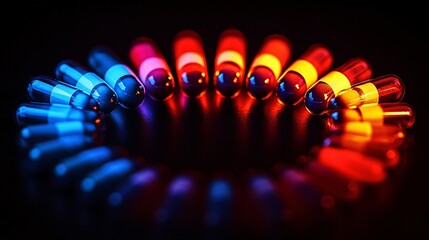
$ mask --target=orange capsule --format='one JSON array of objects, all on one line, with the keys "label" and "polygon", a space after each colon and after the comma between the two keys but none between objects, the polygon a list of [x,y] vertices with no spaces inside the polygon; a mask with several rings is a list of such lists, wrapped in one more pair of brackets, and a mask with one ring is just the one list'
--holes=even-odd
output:
[{"label": "orange capsule", "polygon": [[351,180],[356,180],[354,181],[370,184],[377,184],[383,182],[386,178],[387,174],[383,163],[375,158],[357,151],[342,148],[338,148],[329,146],[325,146],[320,148],[319,152],[317,154],[317,161],[324,166],[338,173]]},{"label": "orange capsule", "polygon": [[172,95],[175,85],[174,79],[171,71],[166,61],[157,44],[151,39],[147,37],[139,37],[132,42],[129,52],[129,56],[132,64],[137,70],[139,77],[145,86],[149,96],[156,100],[163,100]]},{"label": "orange capsule", "polygon": [[407,128],[411,127],[414,123],[416,118],[416,114],[414,109],[407,103],[403,102],[395,102],[391,103],[367,104],[357,108],[351,109],[341,109],[330,111],[328,113],[328,117],[327,121],[329,125],[341,124],[343,123],[356,121],[361,122],[367,121],[375,125],[384,125],[386,124],[397,125],[403,128]]},{"label": "orange capsule", "polygon": [[214,84],[217,91],[219,93],[226,97],[234,97],[239,94],[243,85],[245,73],[246,63],[247,40],[244,34],[238,30],[234,29],[227,29],[220,34],[218,40],[215,58],[214,75]]},{"label": "orange capsule", "polygon": [[306,91],[304,98],[305,106],[310,113],[316,115],[322,115],[328,108],[329,101],[334,97],[337,96],[340,91],[351,87],[351,85],[361,82],[370,78],[372,74],[372,69],[366,59],[357,57],[349,60],[339,67],[331,71],[321,78]]},{"label": "orange capsule", "polygon": [[403,142],[406,134],[404,129],[400,126],[396,125],[389,125],[385,124],[381,125],[373,124],[368,121],[353,121],[329,126],[330,134],[340,135],[353,135],[362,137],[364,139],[392,144],[394,143],[399,144]]},{"label": "orange capsule", "polygon": [[333,54],[327,46],[323,44],[313,44],[296,60],[287,68],[279,78],[276,87],[276,93],[279,101],[287,105],[295,105],[302,101],[307,90],[309,88],[322,76],[327,73],[332,66],[333,62]]},{"label": "orange capsule", "polygon": [[183,30],[176,34],[173,40],[173,51],[177,76],[179,85],[184,93],[188,96],[193,97],[198,97],[202,95],[206,92],[208,85],[208,73],[205,53],[201,36],[193,30]]},{"label": "orange capsule", "polygon": [[260,48],[254,58],[250,66],[246,79],[246,85],[249,95],[254,98],[263,99],[270,97],[274,90],[278,79],[283,69],[289,61],[291,57],[292,48],[290,42],[285,36],[278,34],[273,34],[267,37],[266,37]]},{"label": "orange capsule", "polygon": [[379,139],[379,138],[374,139],[374,138],[369,139],[359,135],[349,134],[331,134],[323,140],[323,146],[330,146],[332,147],[348,149],[360,152],[367,155],[372,156],[384,163],[386,167],[393,167],[397,166],[400,160],[400,153],[398,147],[403,143],[403,138],[398,138],[393,141],[383,138]]},{"label": "orange capsule", "polygon": [[393,74],[388,74],[374,78],[352,85],[351,88],[343,90],[335,97],[330,100],[328,108],[330,109],[343,108],[353,108],[361,106],[365,104],[375,103],[392,102],[398,102],[402,100],[404,96],[405,92],[405,87],[403,81],[397,76]]}]

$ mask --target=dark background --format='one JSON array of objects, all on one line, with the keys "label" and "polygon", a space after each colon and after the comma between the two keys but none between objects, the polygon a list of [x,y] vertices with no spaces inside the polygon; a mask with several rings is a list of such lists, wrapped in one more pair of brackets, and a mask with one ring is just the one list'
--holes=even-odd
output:
[{"label": "dark background", "polygon": [[1,215],[3,222],[0,231],[3,239],[15,239],[60,236],[52,217],[42,209],[35,210],[28,193],[23,186],[23,176],[20,170],[20,151],[15,140],[17,129],[13,118],[17,104],[28,101],[25,95],[27,80],[35,74],[52,74],[56,63],[67,57],[86,63],[86,53],[97,44],[109,44],[122,58],[127,59],[127,50],[131,40],[142,35],[153,37],[171,64],[171,40],[178,31],[188,28],[199,32],[203,38],[209,66],[213,65],[213,58],[217,37],[222,30],[231,27],[239,28],[249,39],[249,56],[253,56],[263,39],[269,34],[280,33],[288,37],[293,46],[293,60],[311,44],[318,42],[326,43],[333,50],[335,67],[354,56],[366,57],[373,66],[374,76],[390,73],[399,75],[407,86],[404,100],[416,108],[417,121],[409,131],[413,141],[407,173],[398,184],[395,198],[391,199],[391,209],[363,235],[368,238],[387,237],[415,238],[421,235],[428,237],[428,219],[427,175],[428,163],[425,148],[428,126],[427,90],[429,86],[427,72],[429,66],[428,37],[429,29],[427,13],[424,7],[399,5],[374,7],[369,5],[287,5],[278,5],[265,1],[255,5],[251,4],[243,5],[227,3],[200,5],[186,3],[174,5],[128,4],[105,4],[93,5],[65,2],[63,6],[43,4],[23,4],[9,8],[4,7],[4,11],[10,12],[11,17],[2,17],[2,39],[1,48],[3,88],[1,117],[4,123],[1,147],[5,155],[2,159],[2,204]]}]

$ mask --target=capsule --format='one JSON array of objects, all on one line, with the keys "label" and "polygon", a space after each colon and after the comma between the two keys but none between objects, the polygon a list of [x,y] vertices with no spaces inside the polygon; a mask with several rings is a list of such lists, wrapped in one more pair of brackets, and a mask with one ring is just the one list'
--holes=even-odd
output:
[{"label": "capsule", "polygon": [[205,221],[206,225],[210,228],[215,228],[221,226],[225,227],[232,222],[231,219],[232,218],[234,194],[233,189],[230,182],[226,179],[216,179],[211,181],[208,189],[208,199],[207,208],[205,216]]},{"label": "capsule", "polygon": [[322,77],[306,91],[304,98],[305,108],[312,114],[317,115],[321,115],[327,111],[330,100],[338,95],[340,91],[351,87],[351,85],[367,80],[372,76],[372,69],[367,60],[362,58],[357,57],[349,60],[334,70],[331,71]]},{"label": "capsule", "polygon": [[414,124],[416,116],[415,111],[408,103],[402,102],[392,103],[367,104],[357,108],[351,109],[341,109],[335,110],[328,112],[328,116],[327,121],[329,125],[337,125],[349,122],[356,121],[360,122],[367,121],[375,125],[383,125],[388,124],[395,125],[399,126],[403,128],[409,128]]},{"label": "capsule", "polygon": [[175,81],[169,66],[166,61],[157,44],[151,39],[147,37],[140,37],[135,39],[131,45],[129,52],[129,56],[134,67],[137,69],[138,75],[145,87],[149,96],[153,99],[158,100],[163,100],[172,95],[175,87]]},{"label": "capsule", "polygon": [[337,135],[330,135],[323,140],[323,146],[330,146],[332,147],[348,149],[360,152],[367,155],[372,156],[378,159],[385,164],[385,166],[390,168],[397,166],[400,160],[400,153],[398,149],[402,141],[386,142],[375,139],[368,139],[364,137],[358,135],[348,134],[339,134]]},{"label": "capsule", "polygon": [[41,142],[36,144],[30,149],[28,153],[28,157],[29,161],[35,163],[40,164],[43,166],[50,165],[53,161],[69,156],[95,144],[96,143],[95,139],[89,136],[83,135],[69,135],[50,140]]},{"label": "capsule", "polygon": [[[114,207],[118,207],[124,204],[130,203],[132,197],[138,197],[139,193],[143,192],[143,191],[148,189],[152,186],[156,185],[156,183],[160,181],[160,173],[154,168],[145,168],[132,174],[128,179],[128,181],[123,184],[116,190],[110,193],[107,198],[107,202],[109,206]],[[146,195],[146,201],[149,200]],[[139,203],[142,204],[142,202]]]},{"label": "capsule", "polygon": [[207,90],[209,81],[207,65],[203,42],[201,36],[197,33],[191,30],[183,30],[175,36],[172,46],[175,62],[176,73],[179,85],[182,90],[187,96],[194,97],[198,97],[204,94]]},{"label": "capsule", "polygon": [[303,100],[305,93],[318,79],[329,71],[333,64],[333,54],[330,48],[323,44],[313,44],[296,60],[285,70],[279,78],[275,89],[279,102],[288,105],[295,105],[299,103]]},{"label": "capsule", "polygon": [[234,97],[238,95],[242,88],[244,81],[246,66],[247,40],[245,36],[241,31],[234,29],[227,29],[221,33],[218,39],[214,65],[214,84],[217,92],[226,97]]},{"label": "capsule", "polygon": [[67,59],[67,60],[60,61],[55,70],[55,77],[61,81],[76,87],[85,93],[93,97],[97,102],[102,112],[107,114],[114,110],[117,105],[117,97],[111,88],[107,85],[105,81],[96,74],[88,70],[83,66],[79,63],[72,60]]},{"label": "capsule", "polygon": [[99,126],[101,126],[103,122],[104,116],[102,113],[98,113],[90,110],[77,109],[69,105],[65,105],[55,104],[54,105],[43,103],[21,103],[16,110],[16,120],[18,124],[22,126],[30,124],[40,124],[60,122],[69,121],[79,121],[93,123]]},{"label": "capsule", "polygon": [[94,200],[102,199],[106,195],[117,186],[130,176],[136,167],[133,159],[126,157],[122,157],[107,162],[103,164],[95,169],[89,172],[80,182],[80,191],[82,199],[91,203],[95,202]]},{"label": "capsule", "polygon": [[89,95],[85,93],[81,90],[74,87],[51,77],[43,75],[38,75],[31,78],[27,87],[27,91],[30,101],[41,102],[52,104],[61,104],[70,105],[79,109],[85,109],[97,111],[99,110],[99,107],[97,101]]},{"label": "capsule", "polygon": [[362,192],[361,186],[358,182],[349,179],[322,165],[316,161],[310,161],[305,167],[305,171],[311,182],[313,184],[318,188],[325,194],[320,201],[323,207],[329,207],[324,200],[324,198],[329,197],[346,201],[352,201],[356,200],[361,196]]},{"label": "capsule", "polygon": [[397,76],[393,74],[385,74],[387,75],[380,76],[376,78],[371,79],[352,85],[351,88],[340,91],[337,96],[331,99],[329,103],[328,109],[349,108],[355,108],[361,106],[365,104],[377,103],[392,102],[399,102],[403,99],[405,92],[405,87],[403,81]]},{"label": "capsule", "polygon": [[397,125],[379,125],[373,124],[368,121],[360,122],[362,121],[354,121],[350,122],[347,122],[340,124],[330,126],[329,129],[331,135],[353,135],[363,137],[360,139],[364,139],[390,144],[400,145],[404,140],[406,134],[405,130],[401,127]]},{"label": "capsule", "polygon": [[90,66],[98,75],[102,77],[116,94],[118,98],[118,103],[123,107],[128,109],[137,107],[141,105],[145,97],[146,91],[144,86],[140,79],[136,75],[111,49],[105,46],[96,46],[89,52],[88,62]]},{"label": "capsule", "polygon": [[63,159],[55,165],[53,174],[54,178],[54,182],[58,184],[59,186],[68,184],[88,173],[90,171],[112,159],[127,155],[127,151],[120,147],[116,146],[109,146],[103,145],[89,148],[67,157]]},{"label": "capsule", "polygon": [[98,127],[94,123],[78,121],[66,121],[62,122],[39,124],[34,124],[23,127],[20,132],[20,136],[23,141],[27,145],[32,145],[32,144],[61,137],[69,135],[85,135],[90,136],[94,138],[98,138],[100,134]]},{"label": "capsule", "polygon": [[372,184],[378,184],[382,182],[386,179],[387,175],[385,167],[383,163],[376,158],[353,150],[328,146],[325,146],[320,148],[319,152],[318,152],[316,161],[322,165],[338,173],[351,180],[354,180],[361,183]]},{"label": "capsule", "polygon": [[267,37],[266,37],[250,65],[246,79],[246,87],[250,96],[254,98],[263,99],[270,97],[274,90],[278,79],[284,68],[291,58],[292,48],[290,42],[285,36],[278,34],[273,34]]}]

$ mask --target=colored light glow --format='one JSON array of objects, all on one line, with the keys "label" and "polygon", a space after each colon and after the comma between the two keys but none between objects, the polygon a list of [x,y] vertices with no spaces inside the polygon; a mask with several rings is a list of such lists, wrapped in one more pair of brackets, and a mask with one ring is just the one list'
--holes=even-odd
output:
[{"label": "colored light glow", "polygon": [[156,100],[164,100],[172,95],[175,85],[175,81],[171,71],[163,55],[154,40],[147,37],[139,37],[132,42],[129,52],[130,59],[135,69],[138,69],[138,74],[146,88],[149,95]]},{"label": "colored light glow", "polygon": [[354,84],[367,80],[372,76],[372,69],[367,60],[363,58],[356,57],[348,60],[344,64],[329,72],[318,80],[306,91],[304,98],[304,102],[307,109],[311,114],[318,115],[322,115],[327,111],[330,100],[338,95],[340,91],[350,88]]},{"label": "colored light glow", "polygon": [[213,79],[217,92],[223,96],[232,98],[237,96],[240,92],[243,86],[246,67],[247,40],[244,34],[240,31],[236,29],[227,29],[221,33],[218,39],[216,52],[215,56],[214,77]]},{"label": "colored light glow", "polygon": [[178,78],[178,82],[181,89],[187,96],[194,97],[199,97],[205,93],[207,89],[209,81],[208,76],[208,72],[205,53],[202,38],[197,32],[190,30],[183,30],[177,33],[173,41],[172,46],[175,63],[176,74]]},{"label": "colored light glow", "polygon": [[309,88],[321,77],[331,69],[333,62],[333,54],[327,46],[323,44],[313,44],[296,60],[286,69],[278,79],[275,91],[280,102],[287,105],[295,105],[302,101],[307,90]]},{"label": "colored light glow", "polygon": [[292,47],[289,41],[285,36],[278,34],[273,34],[265,38],[260,48],[250,64],[246,79],[246,86],[250,97],[261,99],[266,99],[272,94],[277,82],[277,80],[284,68],[291,58]]}]

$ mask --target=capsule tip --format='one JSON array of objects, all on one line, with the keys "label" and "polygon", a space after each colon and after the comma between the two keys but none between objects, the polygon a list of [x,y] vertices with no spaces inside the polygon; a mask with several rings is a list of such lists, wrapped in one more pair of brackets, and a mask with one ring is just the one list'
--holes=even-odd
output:
[{"label": "capsule tip", "polygon": [[206,73],[199,71],[186,71],[181,75],[182,79],[182,89],[185,93],[186,94],[191,97],[197,97],[203,94],[206,90],[208,86],[207,83],[207,77]]},{"label": "capsule tip", "polygon": [[118,99],[118,103],[125,108],[129,109],[139,107],[137,106],[141,105],[145,97],[146,91],[144,87],[137,79],[136,79],[132,77],[129,76],[121,78],[120,82],[117,83],[114,89],[117,95]]},{"label": "capsule tip", "polygon": [[276,90],[275,91],[279,100],[283,103],[287,105],[295,105],[302,101],[303,98],[307,89],[306,83],[304,79],[301,75],[297,74],[294,72],[288,72],[285,76],[280,79],[279,80],[276,86]]},{"label": "capsule tip", "polygon": [[242,85],[242,73],[233,69],[223,69],[215,72],[215,77],[216,89],[224,96],[228,97],[232,97],[238,94],[241,89]]},{"label": "capsule tip", "polygon": [[304,99],[306,109],[312,114],[315,115],[320,115],[324,114],[327,110],[328,109],[329,101],[334,97],[334,93],[332,89],[328,84],[322,83],[318,83],[314,85],[306,92]]},{"label": "capsule tip", "polygon": [[167,98],[173,93],[175,85],[174,80],[172,76],[169,72],[164,69],[155,69],[148,75],[145,82],[145,86],[150,97],[156,100],[163,100]]},{"label": "capsule tip", "polygon": [[269,69],[265,67],[256,67],[248,76],[247,84],[248,92],[252,97],[260,99],[265,99],[269,97],[272,93],[275,88],[277,82],[275,81],[277,80],[273,72]]}]

